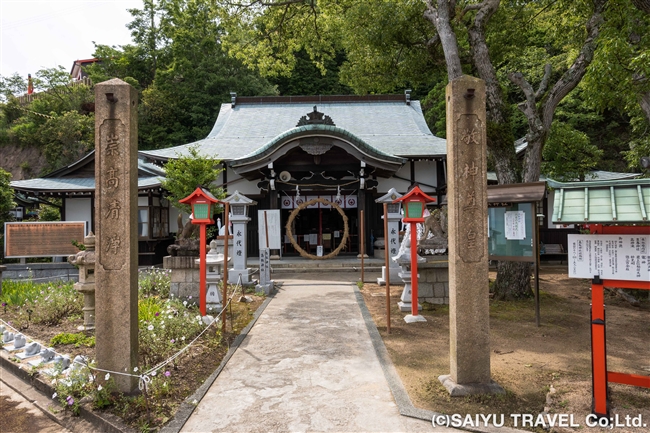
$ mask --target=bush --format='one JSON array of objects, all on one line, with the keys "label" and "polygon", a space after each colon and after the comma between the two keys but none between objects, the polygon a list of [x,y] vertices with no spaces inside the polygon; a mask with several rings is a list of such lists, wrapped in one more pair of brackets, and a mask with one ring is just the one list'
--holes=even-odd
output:
[{"label": "bush", "polygon": [[170,299],[164,300],[157,298],[148,298],[140,301],[138,310],[139,324],[139,334],[140,360],[142,365],[150,368],[163,361],[194,339],[205,327],[201,319],[201,315],[196,307],[188,306],[187,301],[174,300]]},{"label": "bush", "polygon": [[61,333],[54,336],[50,341],[51,346],[62,345],[73,345],[76,347],[84,346],[91,347],[95,346],[95,336],[88,336],[83,333],[77,333],[73,334],[69,333]]},{"label": "bush", "polygon": [[171,270],[152,267],[139,271],[138,279],[139,297],[153,296],[157,296],[165,298],[169,297],[171,282]]}]

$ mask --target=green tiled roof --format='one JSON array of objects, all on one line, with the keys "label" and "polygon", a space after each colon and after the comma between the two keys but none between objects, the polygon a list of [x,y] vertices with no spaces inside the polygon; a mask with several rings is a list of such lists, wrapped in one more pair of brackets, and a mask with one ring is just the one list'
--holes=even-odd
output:
[{"label": "green tiled roof", "polygon": [[202,154],[213,156],[226,161],[233,161],[253,154],[282,135],[294,129],[301,117],[313,111],[315,104],[319,112],[331,117],[337,129],[345,131],[370,146],[379,154],[401,157],[444,157],[446,153],[446,140],[433,135],[426,125],[419,102],[414,100],[408,105],[402,101],[374,101],[352,102],[261,103],[235,105],[223,104],[216,122],[210,134],[203,140],[170,148],[140,152],[141,154],[161,159],[172,159],[184,154],[191,145],[198,145]]},{"label": "green tiled roof", "polygon": [[650,215],[650,179],[634,179],[626,180],[562,183],[551,180],[547,181],[548,185],[555,189],[554,211],[552,219],[554,223],[562,224],[579,223],[639,223],[648,222],[648,215]]}]

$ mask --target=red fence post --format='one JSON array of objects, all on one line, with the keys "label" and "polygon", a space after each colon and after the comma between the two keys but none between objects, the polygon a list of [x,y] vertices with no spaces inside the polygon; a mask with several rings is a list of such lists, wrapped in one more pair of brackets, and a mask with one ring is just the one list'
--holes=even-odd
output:
[{"label": "red fence post", "polygon": [[605,328],[604,289],[603,281],[596,275],[592,281],[591,331],[592,359],[592,374],[593,390],[592,413],[599,417],[605,417],[609,418],[609,408],[607,390],[607,374],[606,351]]}]

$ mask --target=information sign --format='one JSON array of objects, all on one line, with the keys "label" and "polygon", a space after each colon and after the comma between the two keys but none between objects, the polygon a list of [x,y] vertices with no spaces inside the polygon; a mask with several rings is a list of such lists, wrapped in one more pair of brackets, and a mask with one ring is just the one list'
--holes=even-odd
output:
[{"label": "information sign", "polygon": [[650,241],[650,235],[597,235],[593,234],[583,235],[569,235],[568,236],[568,252],[569,278],[592,278],[597,275],[602,279],[608,279],[632,281],[650,281],[650,256],[648,252]]},{"label": "information sign", "polygon": [[[281,227],[280,210],[258,210],[258,226],[259,248],[267,248],[275,250],[278,250],[282,248],[281,243]],[[267,245],[267,229],[268,231],[268,241],[269,245]]]},{"label": "information sign", "polygon": [[82,244],[86,231],[86,222],[5,222],[5,258],[45,257],[52,256],[65,256],[76,254],[79,250],[72,244],[73,240]]}]

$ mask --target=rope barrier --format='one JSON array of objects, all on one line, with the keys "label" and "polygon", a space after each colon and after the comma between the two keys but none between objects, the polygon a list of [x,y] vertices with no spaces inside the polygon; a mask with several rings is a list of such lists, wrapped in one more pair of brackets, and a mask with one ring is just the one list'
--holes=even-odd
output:
[{"label": "rope barrier", "polygon": [[[157,371],[163,368],[183,353],[197,341],[214,323],[218,323],[219,319],[231,302],[238,290],[241,290],[243,296],[243,289],[242,278],[240,274],[237,282],[228,298],[228,302],[224,305],[218,315],[191,341],[187,345],[171,356],[166,360],[161,362],[144,373],[139,375],[123,372],[112,371],[90,366],[85,362],[72,360],[71,362],[84,366],[90,370],[113,374],[138,378],[138,384],[139,390],[148,390],[148,386],[151,381],[151,376],[155,376]],[[21,332],[2,319],[0,321],[8,327],[19,333]],[[63,356],[64,355],[50,348],[55,355]],[[32,338],[26,336],[30,341],[36,341]]]},{"label": "rope barrier", "polygon": [[18,282],[27,281],[31,281],[48,280],[56,278],[67,277],[69,282],[73,277],[74,279],[77,275],[61,274],[61,275],[57,275],[48,277],[30,278],[32,277],[18,279],[12,278],[3,278],[5,282],[6,281],[13,281]]}]

